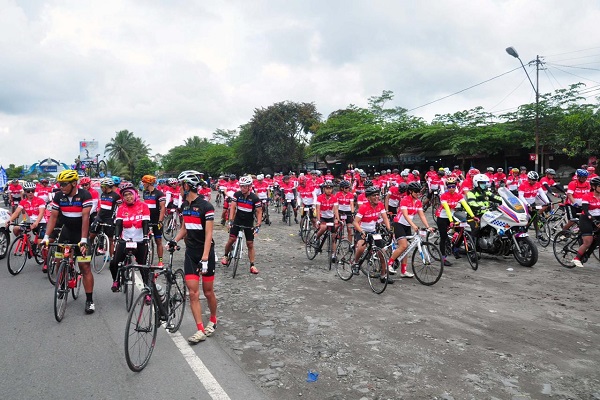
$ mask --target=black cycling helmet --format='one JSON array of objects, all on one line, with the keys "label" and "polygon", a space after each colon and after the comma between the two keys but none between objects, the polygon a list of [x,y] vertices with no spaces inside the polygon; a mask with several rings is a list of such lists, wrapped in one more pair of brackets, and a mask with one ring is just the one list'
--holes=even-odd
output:
[{"label": "black cycling helmet", "polygon": [[230,180],[234,180],[238,178],[237,177],[235,174],[231,174],[229,177]]},{"label": "black cycling helmet", "polygon": [[365,192],[365,196],[368,197],[380,193],[380,189],[376,186],[370,186],[366,188]]},{"label": "black cycling helmet", "polygon": [[404,193],[406,192],[408,188],[408,184],[405,182],[401,182],[398,187],[400,193]]},{"label": "black cycling helmet", "polygon": [[350,187],[350,182],[346,181],[348,180],[343,180],[339,183],[339,187],[342,188]]},{"label": "black cycling helmet", "polygon": [[326,180],[323,185],[325,187],[333,188],[334,185],[332,181],[330,180]]},{"label": "black cycling helmet", "polygon": [[596,186],[596,187],[600,185],[600,177],[595,177],[590,180],[590,186]]},{"label": "black cycling helmet", "polygon": [[371,187],[373,186],[373,182],[370,180],[365,180],[364,183],[364,187],[366,188]]},{"label": "black cycling helmet", "polygon": [[418,182],[410,182],[407,187],[407,191],[418,192],[422,191],[422,187],[420,183]]}]

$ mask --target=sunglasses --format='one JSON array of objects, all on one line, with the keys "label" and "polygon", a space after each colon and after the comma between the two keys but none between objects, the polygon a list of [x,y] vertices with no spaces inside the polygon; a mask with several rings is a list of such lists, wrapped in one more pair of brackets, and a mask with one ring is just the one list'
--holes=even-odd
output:
[{"label": "sunglasses", "polygon": [[25,193],[34,193],[34,190],[28,189],[29,190],[24,190]]},{"label": "sunglasses", "polygon": [[455,185],[447,185],[448,190],[449,189],[458,187]]},{"label": "sunglasses", "polygon": [[60,187],[65,187],[71,184],[73,182],[60,182]]},{"label": "sunglasses", "polygon": [[90,184],[88,183],[84,183],[86,184],[81,184],[82,188],[84,186],[90,186]]}]

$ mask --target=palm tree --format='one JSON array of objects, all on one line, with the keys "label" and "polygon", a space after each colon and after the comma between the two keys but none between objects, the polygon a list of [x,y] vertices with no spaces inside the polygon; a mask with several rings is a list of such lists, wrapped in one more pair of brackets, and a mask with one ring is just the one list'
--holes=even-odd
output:
[{"label": "palm tree", "polygon": [[141,138],[134,136],[133,132],[129,132],[128,130],[124,130],[116,132],[116,136],[105,146],[105,154],[108,153],[110,157],[118,161],[122,164],[126,166],[129,172],[129,178],[135,176],[135,168],[138,160],[148,156],[151,149]]}]

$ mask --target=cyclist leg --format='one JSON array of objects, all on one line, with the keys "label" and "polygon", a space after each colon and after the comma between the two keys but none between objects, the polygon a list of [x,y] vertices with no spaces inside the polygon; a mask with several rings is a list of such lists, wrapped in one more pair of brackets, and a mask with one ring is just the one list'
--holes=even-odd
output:
[{"label": "cyclist leg", "polygon": [[228,241],[227,241],[224,249],[224,253],[221,259],[221,264],[223,265],[227,265],[228,257],[228,255],[231,250],[232,246],[236,239],[240,228],[238,226],[232,225],[229,232],[229,237]]},{"label": "cyclist leg", "polygon": [[250,263],[250,272],[254,274],[258,274],[258,270],[255,266],[255,260],[254,237],[254,233],[252,228],[244,228],[244,234],[246,239],[246,243],[248,251],[248,256]]},{"label": "cyclist leg", "polygon": [[184,259],[184,266],[185,282],[189,292],[190,307],[196,326],[197,332],[188,338],[188,342],[191,344],[195,344],[205,340],[207,336],[206,335],[202,319],[202,310],[199,295],[199,285],[200,277],[198,267],[200,264],[202,252],[196,249],[186,248]]},{"label": "cyclist leg", "polygon": [[206,299],[210,313],[209,322],[205,328],[205,332],[206,336],[211,336],[214,332],[217,326],[217,300],[214,291],[214,287],[215,269],[216,265],[215,261],[214,244],[212,244],[208,259],[208,271],[204,274],[201,275],[203,293]]}]

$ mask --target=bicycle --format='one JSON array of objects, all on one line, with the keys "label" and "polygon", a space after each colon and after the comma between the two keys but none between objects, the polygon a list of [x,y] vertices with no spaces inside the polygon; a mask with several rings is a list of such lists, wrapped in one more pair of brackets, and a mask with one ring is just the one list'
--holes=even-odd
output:
[{"label": "bicycle", "polygon": [[[55,258],[60,259],[60,263],[56,275],[56,280],[54,294],[54,314],[57,322],[61,322],[65,314],[69,290],[74,300],[78,299],[81,286],[82,275],[76,262],[74,256],[74,249],[79,245],[75,244],[59,243],[55,245],[63,251],[55,253]],[[91,261],[89,256],[85,257],[79,256],[76,261],[81,262]]]},{"label": "bicycle", "polygon": [[525,231],[529,230],[531,226],[533,226],[536,234],[536,239],[540,246],[545,247],[549,245],[551,241],[550,230],[546,219],[542,213],[543,206],[539,205],[535,205],[532,209],[530,213],[530,218],[525,228]]},{"label": "bicycle", "polygon": [[23,269],[29,258],[34,258],[37,264],[39,265],[43,264],[44,260],[41,251],[42,246],[40,245],[33,249],[33,243],[31,237],[31,223],[23,222],[19,224],[14,223],[10,225],[21,227],[22,232],[12,243],[9,249],[7,259],[7,264],[9,273],[14,276],[19,274]]},{"label": "bicycle", "polygon": [[286,205],[286,211],[284,215],[283,213],[283,222],[288,224],[288,226],[291,226],[291,221],[292,211],[292,199],[285,199]]},{"label": "bicycle", "polygon": [[329,266],[329,270],[332,270],[333,258],[333,248],[339,243],[339,238],[337,242],[333,239],[333,235],[339,235],[339,231],[344,228],[341,223],[336,229],[333,222],[326,222],[325,224],[327,228],[323,233],[320,238],[316,237],[318,230],[315,230],[306,242],[305,247],[306,255],[309,260],[313,260],[318,253],[322,252],[323,247],[326,241],[327,243],[327,250]]},{"label": "bicycle", "polygon": [[[178,268],[174,273],[172,269],[173,253],[181,247],[167,248],[170,254],[168,264],[164,267],[141,265],[130,265],[129,269],[144,269],[148,271],[144,286],[129,312],[125,329],[124,346],[125,357],[129,368],[135,372],[141,371],[147,366],[155,346],[158,326],[164,321],[166,330],[173,334],[179,329],[184,315],[187,291],[183,269]],[[164,295],[163,289],[156,281],[160,275],[164,275]]]},{"label": "bicycle", "polygon": [[304,206],[302,209],[302,214],[299,226],[299,235],[303,242],[306,243],[312,229],[312,222],[310,216],[312,210],[312,206]]},{"label": "bicycle", "polygon": [[[563,266],[570,269],[576,267],[573,263],[573,258],[577,255],[577,251],[583,242],[581,232],[567,231],[560,231],[555,236],[553,240],[553,253],[558,262]],[[595,252],[596,248],[600,248],[600,228],[596,228],[593,233],[594,238],[592,244],[580,259],[582,263],[587,262],[590,256],[593,255],[599,260],[598,256]]]},{"label": "bicycle", "polygon": [[100,222],[98,222],[98,226],[100,227],[100,231],[95,237],[92,243],[91,251],[92,262],[91,264],[94,272],[99,273],[105,268],[110,259],[109,244],[109,240],[108,236],[104,231],[104,227],[112,227],[112,225]]},{"label": "bicycle", "polygon": [[[430,286],[438,282],[443,273],[443,260],[439,248],[434,244],[427,241],[428,231],[419,229],[414,235],[405,237],[409,242],[408,246],[399,256],[395,261],[394,268],[400,268],[399,262],[413,251],[411,259],[411,267],[416,279],[423,285]],[[395,239],[391,244],[385,248],[392,252],[395,248]]]},{"label": "bicycle", "polygon": [[217,190],[217,194],[215,198],[215,204],[220,207],[221,206],[223,201],[223,197],[221,193],[221,191]]},{"label": "bicycle", "polygon": [[[449,229],[445,234],[448,235],[448,239],[446,242],[445,254],[449,255],[453,253],[453,251],[458,251],[463,246],[469,264],[473,270],[477,270],[478,268],[479,257],[474,240],[470,232],[465,229],[469,227],[469,222],[474,222],[473,218],[466,221],[456,221],[452,224],[450,224]],[[440,239],[439,235],[444,234],[445,233],[440,232],[437,236],[427,234],[426,241],[439,246]]]},{"label": "bicycle", "polygon": [[263,212],[262,215],[262,222],[263,222],[270,226],[271,224],[271,222],[269,216],[269,199],[263,199],[261,200]]},{"label": "bicycle", "polygon": [[[387,256],[384,250],[376,246],[375,242],[382,239],[381,235],[377,233],[367,233],[364,242],[365,249],[359,260],[354,263],[354,247],[350,241],[346,239],[341,240],[336,250],[336,273],[342,280],[347,281],[353,277],[354,273],[353,268],[357,268],[367,277],[370,288],[374,293],[379,294],[384,292],[388,284],[387,273]],[[367,268],[362,267],[365,261],[367,261]],[[385,279],[381,278],[382,275],[386,275]]]},{"label": "bicycle", "polygon": [[107,176],[107,166],[105,161],[103,160],[98,161],[98,157],[102,154],[96,154],[93,160],[86,161],[82,161],[81,164],[84,168],[84,172],[86,176],[93,177],[98,177],[102,178]]},{"label": "bicycle", "polygon": [[167,213],[164,219],[163,228],[163,235],[167,241],[171,241],[175,237],[179,230],[181,226],[181,214],[177,208],[172,208],[167,210]]},{"label": "bicycle", "polygon": [[137,266],[133,252],[138,247],[138,243],[130,240],[125,241],[125,247],[126,253],[124,261],[120,262],[118,265],[117,279],[119,280],[119,290],[123,292],[125,296],[126,310],[130,311],[133,301],[136,275],[133,272],[132,267]]},{"label": "bicycle", "polygon": [[232,278],[235,278],[241,255],[243,251],[242,246],[244,238],[244,229],[253,229],[253,227],[249,227],[238,225],[232,225],[230,226],[235,226],[239,228],[238,234],[236,239],[227,255],[227,262],[225,265],[226,268],[232,266]]},{"label": "bicycle", "polygon": [[156,245],[153,230],[154,227],[157,227],[158,223],[150,223],[149,226],[148,239],[149,237],[148,244],[147,254],[146,261],[146,265],[152,265],[154,260],[154,257],[156,253]]}]

